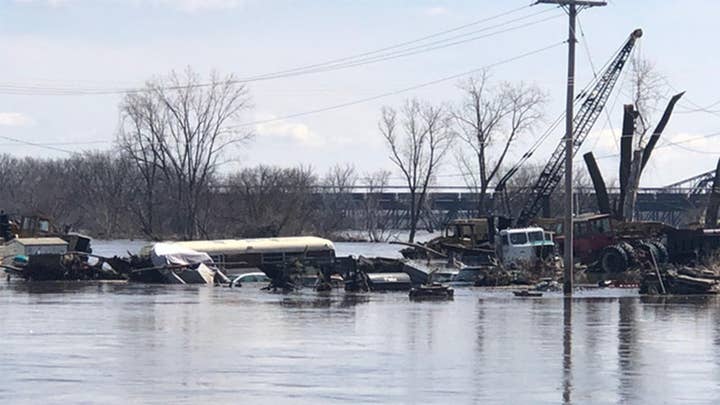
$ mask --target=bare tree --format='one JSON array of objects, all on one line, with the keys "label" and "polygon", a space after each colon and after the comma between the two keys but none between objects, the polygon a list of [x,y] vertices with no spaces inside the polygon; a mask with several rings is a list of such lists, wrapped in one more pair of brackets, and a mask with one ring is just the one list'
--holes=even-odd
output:
[{"label": "bare tree", "polygon": [[202,83],[199,75],[188,68],[182,75],[172,71],[168,78],[148,82],[142,91],[128,94],[121,105],[122,121],[118,142],[122,150],[132,157],[144,179],[146,203],[143,218],[146,233],[151,235],[153,231],[154,194],[160,176],[166,181],[177,205],[176,226],[184,238],[191,239],[196,236],[203,192],[218,166],[228,146],[249,140],[252,135],[231,125],[250,106],[247,86],[237,82],[232,75],[222,78],[216,73],[212,74],[208,83]]},{"label": "bare tree", "polygon": [[496,177],[510,149],[515,142],[539,123],[542,117],[542,108],[545,102],[546,96],[538,87],[521,83],[517,84],[503,83],[495,87],[489,87],[487,71],[478,76],[469,78],[459,85],[463,95],[462,105],[453,113],[458,129],[459,136],[470,149],[471,155],[467,153],[465,148],[458,148],[457,154],[460,168],[464,175],[467,185],[478,192],[478,213],[482,215],[487,213],[487,191],[491,183]]},{"label": "bare tree", "polygon": [[315,221],[321,234],[326,236],[342,228],[349,229],[349,219],[353,206],[353,200],[351,195],[358,180],[355,168],[352,164],[342,165],[338,164],[330,168],[320,184],[321,188],[320,193],[322,197],[322,210],[319,212]]},{"label": "bare tree", "polygon": [[260,237],[302,234],[312,223],[315,207],[314,192],[317,187],[317,179],[310,167],[282,168],[267,166],[256,166],[232,175],[227,179],[228,189],[228,205],[221,214],[226,221],[235,225],[232,231],[236,235],[252,237]]},{"label": "bare tree", "polygon": [[75,155],[66,161],[72,181],[71,188],[67,191],[72,195],[83,197],[73,200],[79,209],[77,214],[78,220],[85,227],[95,230],[95,236],[110,238],[119,233],[128,234],[127,223],[122,217],[127,213],[127,203],[133,199],[134,193],[132,188],[135,178],[130,159],[123,155],[117,156],[111,151],[105,152],[87,152]]},{"label": "bare tree", "polygon": [[363,226],[369,240],[373,242],[386,241],[391,237],[391,219],[393,212],[389,209],[384,209],[381,205],[380,197],[384,192],[389,183],[391,172],[384,170],[379,171],[367,174],[364,178],[364,185],[366,189],[365,197],[363,201]]},{"label": "bare tree", "polygon": [[633,98],[633,103],[637,116],[635,128],[635,149],[639,149],[643,148],[647,139],[646,135],[655,121],[655,117],[660,109],[660,104],[665,97],[667,88],[664,76],[659,73],[656,68],[654,63],[646,59],[638,58],[633,58],[631,62],[629,80],[628,87],[629,85]]},{"label": "bare tree", "polygon": [[413,243],[420,215],[427,193],[427,189],[439,164],[449,148],[454,134],[451,127],[451,119],[445,108],[435,106],[415,100],[409,100],[399,113],[394,108],[384,107],[382,110],[379,128],[390,150],[390,159],[401,171],[407,184],[410,196],[409,219],[410,230],[409,241]]}]

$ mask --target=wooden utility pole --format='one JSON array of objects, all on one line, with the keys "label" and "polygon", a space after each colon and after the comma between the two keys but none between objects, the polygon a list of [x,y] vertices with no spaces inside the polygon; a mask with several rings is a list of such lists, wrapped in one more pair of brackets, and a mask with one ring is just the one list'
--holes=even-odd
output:
[{"label": "wooden utility pole", "polygon": [[568,62],[565,143],[566,141],[565,162],[565,213],[563,230],[564,238],[564,280],[563,291],[566,296],[572,295],[574,262],[573,251],[573,151],[573,114],[574,92],[576,30],[575,31],[577,14],[580,9],[607,5],[605,1],[570,0],[537,0],[537,4],[554,4],[562,6],[567,9],[569,17]]}]

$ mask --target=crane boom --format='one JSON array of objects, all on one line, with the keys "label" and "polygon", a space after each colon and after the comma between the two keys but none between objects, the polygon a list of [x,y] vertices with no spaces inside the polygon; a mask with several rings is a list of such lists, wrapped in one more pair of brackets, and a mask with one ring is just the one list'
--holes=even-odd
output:
[{"label": "crane boom", "polygon": [[[642,30],[636,29],[630,36],[627,41],[599,78],[592,90],[587,93],[573,121],[573,156],[578,152],[582,144],[602,112],[617,81],[629,57],[637,39],[642,36]],[[565,159],[565,139],[563,138],[554,151],[541,173],[537,181],[530,190],[527,200],[517,219],[517,226],[526,226],[532,218],[536,216],[540,209],[543,199],[550,196],[557,186],[562,178],[562,171]]]}]

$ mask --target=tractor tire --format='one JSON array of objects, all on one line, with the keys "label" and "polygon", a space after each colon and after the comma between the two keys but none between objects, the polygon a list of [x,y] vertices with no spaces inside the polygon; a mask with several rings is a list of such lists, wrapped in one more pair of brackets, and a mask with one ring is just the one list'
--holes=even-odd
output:
[{"label": "tractor tire", "polygon": [[607,273],[616,273],[625,271],[628,267],[628,257],[626,252],[621,245],[613,245],[605,248],[601,253],[599,263],[602,270]]},{"label": "tractor tire", "polygon": [[669,253],[667,248],[663,242],[659,241],[650,241],[650,243],[654,245],[656,247],[657,251],[657,256],[656,260],[658,261],[658,264],[667,264],[669,260]]},{"label": "tractor tire", "polygon": [[637,264],[638,261],[636,249],[630,243],[626,242],[620,242],[615,246],[619,246],[623,251],[624,249],[627,259],[628,266],[631,265]]},{"label": "tractor tire", "polygon": [[650,241],[645,240],[641,240],[637,245],[637,249],[642,252],[645,260],[652,264],[654,257],[654,261],[659,264],[660,262],[660,254],[658,249],[656,245]]}]

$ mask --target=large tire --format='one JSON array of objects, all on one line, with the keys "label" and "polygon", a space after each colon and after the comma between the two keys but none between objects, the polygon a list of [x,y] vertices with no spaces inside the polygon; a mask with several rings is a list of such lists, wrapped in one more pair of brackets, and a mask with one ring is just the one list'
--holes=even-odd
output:
[{"label": "large tire", "polygon": [[625,252],[627,259],[628,266],[631,265],[637,264],[637,253],[635,249],[630,243],[626,242],[619,242],[616,246],[620,247]]},{"label": "large tire", "polygon": [[650,243],[654,245],[656,247],[657,251],[657,256],[656,261],[657,259],[659,264],[667,264],[669,260],[669,255],[668,250],[664,243],[660,241],[650,241]]},{"label": "large tire", "polygon": [[613,245],[605,248],[601,253],[599,263],[600,261],[600,267],[604,272],[611,273],[624,272],[628,267],[628,257],[626,252],[620,245]]},{"label": "large tire", "polygon": [[655,244],[650,241],[644,240],[640,240],[637,245],[637,249],[641,251],[644,257],[647,261],[652,264],[653,258],[657,264],[661,263],[659,250]]}]

